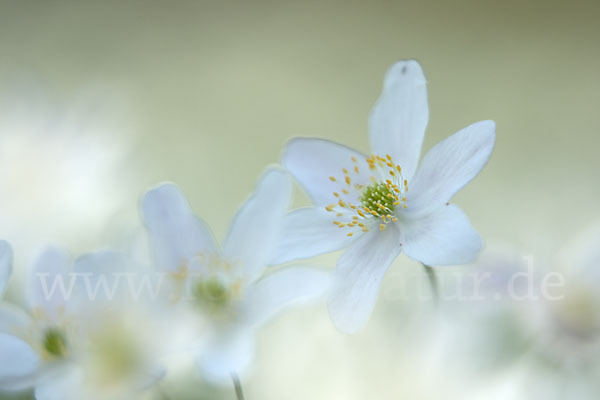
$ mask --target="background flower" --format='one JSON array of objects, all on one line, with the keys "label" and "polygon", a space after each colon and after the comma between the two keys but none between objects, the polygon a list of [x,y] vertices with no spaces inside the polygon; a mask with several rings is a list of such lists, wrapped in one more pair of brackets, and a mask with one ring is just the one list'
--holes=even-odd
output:
[{"label": "background flower", "polygon": [[174,184],[163,184],[147,192],[143,201],[143,213],[156,266],[167,273],[172,292],[169,299],[175,309],[185,306],[186,318],[204,319],[206,323],[198,325],[196,336],[201,338],[196,349],[192,342],[181,344],[197,354],[197,365],[206,378],[214,382],[229,384],[232,373],[241,374],[251,365],[255,330],[287,307],[324,296],[329,286],[329,273],[315,269],[294,267],[281,270],[265,276],[264,271],[280,239],[284,216],[290,202],[291,188],[290,180],[283,170],[271,167],[258,181],[254,194],[238,209],[221,248],[216,244],[210,231],[203,221],[194,215],[181,191]]}]

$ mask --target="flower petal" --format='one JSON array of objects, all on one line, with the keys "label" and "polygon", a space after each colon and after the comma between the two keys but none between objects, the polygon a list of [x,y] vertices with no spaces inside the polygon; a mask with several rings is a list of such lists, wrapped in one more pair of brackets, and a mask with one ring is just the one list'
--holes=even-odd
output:
[{"label": "flower petal", "polygon": [[[11,384],[10,381],[34,373],[40,364],[40,358],[37,354],[26,342],[15,336],[3,333],[0,333],[0,357],[3,361],[0,365],[0,388],[4,382]],[[11,362],[3,362],[9,360]]]},{"label": "flower petal", "polygon": [[273,255],[281,234],[284,216],[290,203],[291,193],[291,183],[289,177],[281,168],[271,168],[260,179],[253,194],[241,207],[234,218],[223,245],[223,254],[226,259],[243,264],[241,272],[247,280],[251,280],[258,276]]},{"label": "flower petal", "polygon": [[2,298],[6,289],[9,280],[12,273],[12,269],[13,257],[12,248],[6,241],[0,240],[0,298]]},{"label": "flower petal", "polygon": [[63,400],[78,399],[84,397],[85,399],[84,373],[80,368],[72,366],[70,367],[64,366],[60,371],[45,379],[39,384],[36,386],[35,395],[36,400]]},{"label": "flower petal", "polygon": [[427,98],[426,80],[422,69],[418,62],[413,60],[406,60],[397,63],[391,67],[387,73],[384,84],[383,92],[372,110],[369,121],[370,138],[372,151],[379,156],[391,155],[395,163],[402,167],[404,178],[410,179],[414,173],[418,164],[425,132],[429,117],[429,112]]},{"label": "flower petal", "polygon": [[253,334],[245,330],[232,329],[227,332],[223,332],[215,336],[209,344],[202,351],[197,360],[197,365],[205,378],[211,382],[218,384],[231,384],[231,374],[235,373],[239,376],[249,365],[254,353],[254,341]]},{"label": "flower petal", "polygon": [[82,255],[75,260],[73,270],[77,273],[76,288],[76,293],[79,297],[78,305],[85,307],[89,306],[94,303],[99,304],[103,304],[114,300],[118,300],[121,306],[125,299],[132,295],[127,278],[127,274],[135,274],[134,263],[121,253],[109,250],[101,250],[94,252]]},{"label": "flower petal", "polygon": [[338,250],[348,245],[359,236],[347,236],[349,231],[345,229],[341,229],[333,223],[334,219],[333,214],[320,207],[308,207],[295,210],[287,214],[284,218],[284,225],[282,238],[270,264],[275,265],[282,264],[289,261],[310,257]]},{"label": "flower petal", "polygon": [[393,226],[381,232],[374,231],[364,235],[343,254],[338,261],[334,274],[334,286],[329,301],[329,312],[332,320],[337,329],[345,333],[356,333],[368,320],[374,307],[380,282],[388,268],[401,251],[398,232]]},{"label": "flower petal", "polygon": [[246,296],[244,300],[244,313],[246,317],[246,322],[254,326],[263,324],[287,307],[305,303],[319,298],[325,295],[331,284],[331,273],[313,268],[294,267],[278,271],[262,279],[247,289]]},{"label": "flower petal", "polygon": [[495,136],[495,123],[491,121],[480,121],[463,129],[434,146],[425,156],[413,180],[409,183],[408,202],[408,208],[410,212],[426,212],[437,206],[447,203],[455,194],[478,174],[487,162],[494,146]]},{"label": "flower petal", "polygon": [[482,247],[482,241],[479,235],[472,227],[466,215],[455,205],[442,206],[434,212],[423,217],[404,221],[401,228],[401,242],[406,255],[415,260],[430,266],[453,265],[465,264],[474,261]]},{"label": "flower petal", "polygon": [[144,221],[149,233],[150,246],[157,266],[163,270],[176,271],[187,264],[190,259],[200,254],[215,254],[217,248],[212,234],[207,226],[202,221],[192,214],[190,207],[185,197],[178,187],[173,184],[166,183],[148,191],[144,197],[142,206]]},{"label": "flower petal", "polygon": [[59,316],[60,311],[65,305],[71,296],[74,287],[75,279],[74,275],[69,274],[70,265],[70,257],[68,253],[57,248],[49,247],[40,254],[33,265],[29,283],[29,289],[27,298],[29,306],[33,310],[43,310],[46,316],[53,320]]},{"label": "flower petal", "polygon": [[1,301],[0,304],[0,332],[11,334],[18,332],[28,331],[30,325],[33,325],[33,321],[29,315],[20,308],[10,303]]},{"label": "flower petal", "polygon": [[[285,148],[283,156],[283,165],[301,185],[316,205],[326,205],[337,201],[332,192],[341,192],[347,185],[344,179],[343,167],[348,170],[352,183],[369,184],[371,175],[365,155],[347,147],[327,140],[304,138],[297,138],[288,142]],[[358,196],[355,190],[349,190],[347,197],[348,201],[358,203]],[[353,167],[358,166],[358,174]],[[335,182],[329,178],[334,176]]]}]

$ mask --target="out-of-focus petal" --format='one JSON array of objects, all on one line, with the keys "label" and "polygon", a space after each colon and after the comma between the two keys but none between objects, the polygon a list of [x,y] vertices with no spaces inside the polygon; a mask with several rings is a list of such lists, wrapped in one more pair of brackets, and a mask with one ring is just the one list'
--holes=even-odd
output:
[{"label": "out-of-focus petal", "polygon": [[226,259],[241,266],[243,275],[248,281],[257,277],[272,257],[282,232],[283,218],[289,205],[291,194],[291,183],[289,177],[282,169],[272,168],[267,171],[260,179],[252,196],[241,206],[232,223],[223,245],[223,254]]},{"label": "out-of-focus petal", "polygon": [[[77,274],[76,285],[76,295],[82,304],[111,302],[117,300],[121,302],[131,295],[128,277],[136,273],[133,262],[123,254],[113,251],[107,250],[103,250],[79,256],[75,261],[73,270]],[[135,277],[139,278],[139,274]]]},{"label": "out-of-focus petal", "polygon": [[0,389],[5,381],[10,384],[10,380],[18,379],[24,376],[35,373],[41,362],[40,358],[36,352],[23,340],[15,336],[3,333],[0,333],[0,358],[2,361],[0,364]]},{"label": "out-of-focus petal", "polygon": [[0,299],[2,298],[5,291],[12,272],[13,254],[11,246],[6,241],[0,240]]},{"label": "out-of-focus petal", "polygon": [[465,264],[474,261],[482,247],[482,241],[479,235],[472,227],[467,216],[455,205],[450,205],[441,207],[433,213],[426,216],[403,222],[401,232],[401,241],[404,252],[410,258],[430,266],[453,265]]},{"label": "out-of-focus petal", "polygon": [[393,226],[381,232],[374,231],[364,235],[345,252],[338,261],[334,274],[334,286],[328,302],[330,315],[336,328],[345,333],[354,333],[364,326],[371,314],[375,304],[381,280],[390,265],[401,251],[398,232]]},{"label": "out-of-focus petal", "polygon": [[487,162],[494,146],[495,136],[495,123],[491,121],[482,121],[473,124],[463,129],[434,146],[426,155],[409,186],[407,207],[407,212],[423,213],[448,202],[455,194],[478,174]]},{"label": "out-of-focus petal", "polygon": [[154,256],[155,262],[160,269],[171,271],[177,271],[188,264],[190,259],[201,254],[213,254],[217,251],[215,241],[208,227],[192,213],[188,203],[180,189],[173,184],[166,183],[148,191],[144,197],[142,206],[144,221],[149,233],[150,249]]},{"label": "out-of-focus petal", "polygon": [[371,146],[374,153],[381,156],[391,155],[395,163],[402,167],[404,177],[410,180],[418,164],[425,132],[429,117],[427,95],[426,80],[422,69],[418,62],[413,60],[406,60],[394,64],[387,73],[384,84],[383,92],[372,110],[369,121]]},{"label": "out-of-focus petal", "polygon": [[[343,169],[347,169],[352,183],[369,184],[371,175],[365,155],[340,144],[326,140],[310,138],[297,138],[288,142],[285,148],[282,161],[284,166],[301,185],[316,205],[326,205],[338,201],[333,195],[334,192],[341,192],[347,185],[345,181]],[[351,202],[358,203],[358,197],[356,191],[350,190],[346,198]],[[358,173],[353,169],[358,166]]]},{"label": "out-of-focus petal", "polygon": [[253,325],[260,325],[272,318],[287,307],[306,303],[325,296],[331,284],[331,273],[313,268],[293,267],[278,271],[262,279],[247,290],[244,310],[247,322]]},{"label": "out-of-focus petal", "polygon": [[249,365],[254,353],[254,338],[252,333],[246,330],[238,330],[234,329],[215,336],[209,344],[202,351],[197,360],[197,365],[201,373],[207,380],[216,384],[231,385],[231,373],[241,375]]},{"label": "out-of-focus petal", "polygon": [[321,207],[310,207],[295,210],[287,214],[284,218],[284,225],[282,237],[280,241],[274,256],[270,263],[272,265],[282,264],[289,261],[306,258],[338,250],[348,245],[358,237],[359,235],[347,236],[349,231],[345,229],[341,229],[332,222],[335,220],[334,214]]},{"label": "out-of-focus petal", "polygon": [[33,324],[32,318],[20,308],[12,304],[5,302],[0,302],[0,332],[7,333],[26,332],[28,331],[27,327]]},{"label": "out-of-focus petal", "polygon": [[72,367],[64,367],[59,372],[46,377],[41,383],[36,386],[35,395],[36,400],[76,400],[85,397],[84,384],[84,376],[83,372],[80,368]]},{"label": "out-of-focus petal", "polygon": [[33,266],[29,284],[28,301],[30,309],[43,311],[46,317],[55,320],[64,309],[66,304],[72,295],[76,280],[75,276],[70,273],[71,260],[68,253],[59,249],[50,247],[44,250],[35,261]]}]

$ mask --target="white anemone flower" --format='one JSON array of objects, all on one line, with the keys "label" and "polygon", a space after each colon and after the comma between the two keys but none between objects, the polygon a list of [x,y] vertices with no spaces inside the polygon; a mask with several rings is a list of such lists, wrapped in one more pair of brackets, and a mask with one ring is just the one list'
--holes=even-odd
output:
[{"label": "white anemone flower", "polygon": [[420,66],[415,60],[397,62],[386,75],[383,91],[369,118],[371,155],[366,155],[342,145],[321,139],[299,138],[290,141],[284,151],[283,164],[299,182],[312,199],[315,206],[292,211],[286,219],[285,237],[273,262],[279,263],[348,248],[338,261],[335,273],[336,286],[329,300],[330,316],[339,330],[350,333],[357,331],[366,323],[373,309],[381,279],[393,260],[403,251],[407,256],[428,266],[465,264],[474,260],[482,246],[482,241],[464,213],[456,205],[448,204],[452,197],[479,173],[489,158],[495,141],[495,122],[483,121],[472,124],[434,146],[418,164],[429,114],[425,78]]},{"label": "white anemone flower", "polygon": [[[145,333],[155,331],[148,328],[147,320],[125,308],[121,300],[116,308],[105,295],[107,289],[97,283],[99,275],[105,272],[108,267],[120,272],[124,271],[124,259],[111,252],[92,253],[78,258],[73,266],[68,255],[60,250],[50,248],[41,254],[34,266],[27,295],[28,307],[26,311],[7,303],[0,303],[0,358],[12,361],[0,365],[0,390],[14,391],[34,388],[36,400],[115,399],[131,398],[163,376],[163,372],[152,363],[153,350],[157,348]],[[109,286],[108,292],[115,292]]]},{"label": "white anemone flower", "polygon": [[202,316],[204,339],[199,345],[197,364],[204,377],[215,383],[225,383],[233,373],[241,374],[249,364],[253,351],[254,331],[286,306],[318,298],[323,295],[328,287],[330,274],[324,271],[303,267],[294,267],[280,270],[263,277],[263,273],[278,243],[283,219],[290,201],[291,185],[288,176],[280,169],[271,168],[259,180],[254,194],[242,205],[234,219],[221,248],[217,246],[208,227],[192,213],[189,205],[181,191],[174,184],[163,184],[145,194],[143,202],[143,213],[155,262],[159,269],[168,273],[173,284],[172,301]]},{"label": "white anemone flower", "polygon": [[55,291],[52,296],[48,296],[49,291],[44,291],[38,277],[42,274],[48,282],[64,279],[69,265],[67,254],[54,249],[49,249],[41,254],[34,266],[27,293],[28,310],[24,310],[5,302],[0,303],[0,354],[2,359],[11,359],[11,363],[2,363],[0,370],[0,390],[20,390],[36,386],[48,380],[62,379],[67,370],[71,337],[74,336],[74,327],[69,308],[69,303],[65,301],[60,290]]}]

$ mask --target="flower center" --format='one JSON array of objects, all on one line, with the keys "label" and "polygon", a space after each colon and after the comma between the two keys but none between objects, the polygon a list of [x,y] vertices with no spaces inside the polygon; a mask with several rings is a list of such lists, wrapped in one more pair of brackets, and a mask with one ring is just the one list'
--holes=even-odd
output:
[{"label": "flower center", "polygon": [[67,351],[66,338],[64,333],[60,330],[56,328],[49,328],[44,335],[43,343],[43,347],[46,352],[53,357],[58,358],[62,358],[67,355]]},{"label": "flower center", "polygon": [[393,214],[398,199],[392,188],[388,184],[380,182],[376,182],[364,188],[362,194],[359,198],[362,207],[372,210],[380,210],[385,213]]},{"label": "flower center", "polygon": [[[353,174],[364,179],[360,174],[359,164],[357,157],[350,157],[353,163],[352,174],[347,168],[342,168],[344,179],[338,180],[334,175],[328,178],[333,182],[340,182],[340,191],[333,192],[333,196],[337,198],[337,203],[330,204],[325,207],[327,211],[335,213],[339,219],[332,222],[340,228],[359,229],[363,232],[368,232],[374,225],[378,224],[380,230],[385,230],[387,224],[398,222],[395,213],[396,207],[407,208],[405,194],[408,189],[408,182],[403,178],[401,167],[394,163],[390,154],[385,157],[373,155],[365,159],[371,174],[369,178],[370,184],[352,183]],[[359,203],[355,204],[348,199],[352,193]],[[355,232],[351,231],[346,236],[352,236]]]},{"label": "flower center", "polygon": [[232,290],[230,288],[226,283],[216,277],[212,277],[205,280],[200,280],[194,285],[193,292],[194,299],[203,307],[211,310],[220,309],[224,307],[232,300],[233,296]]}]

